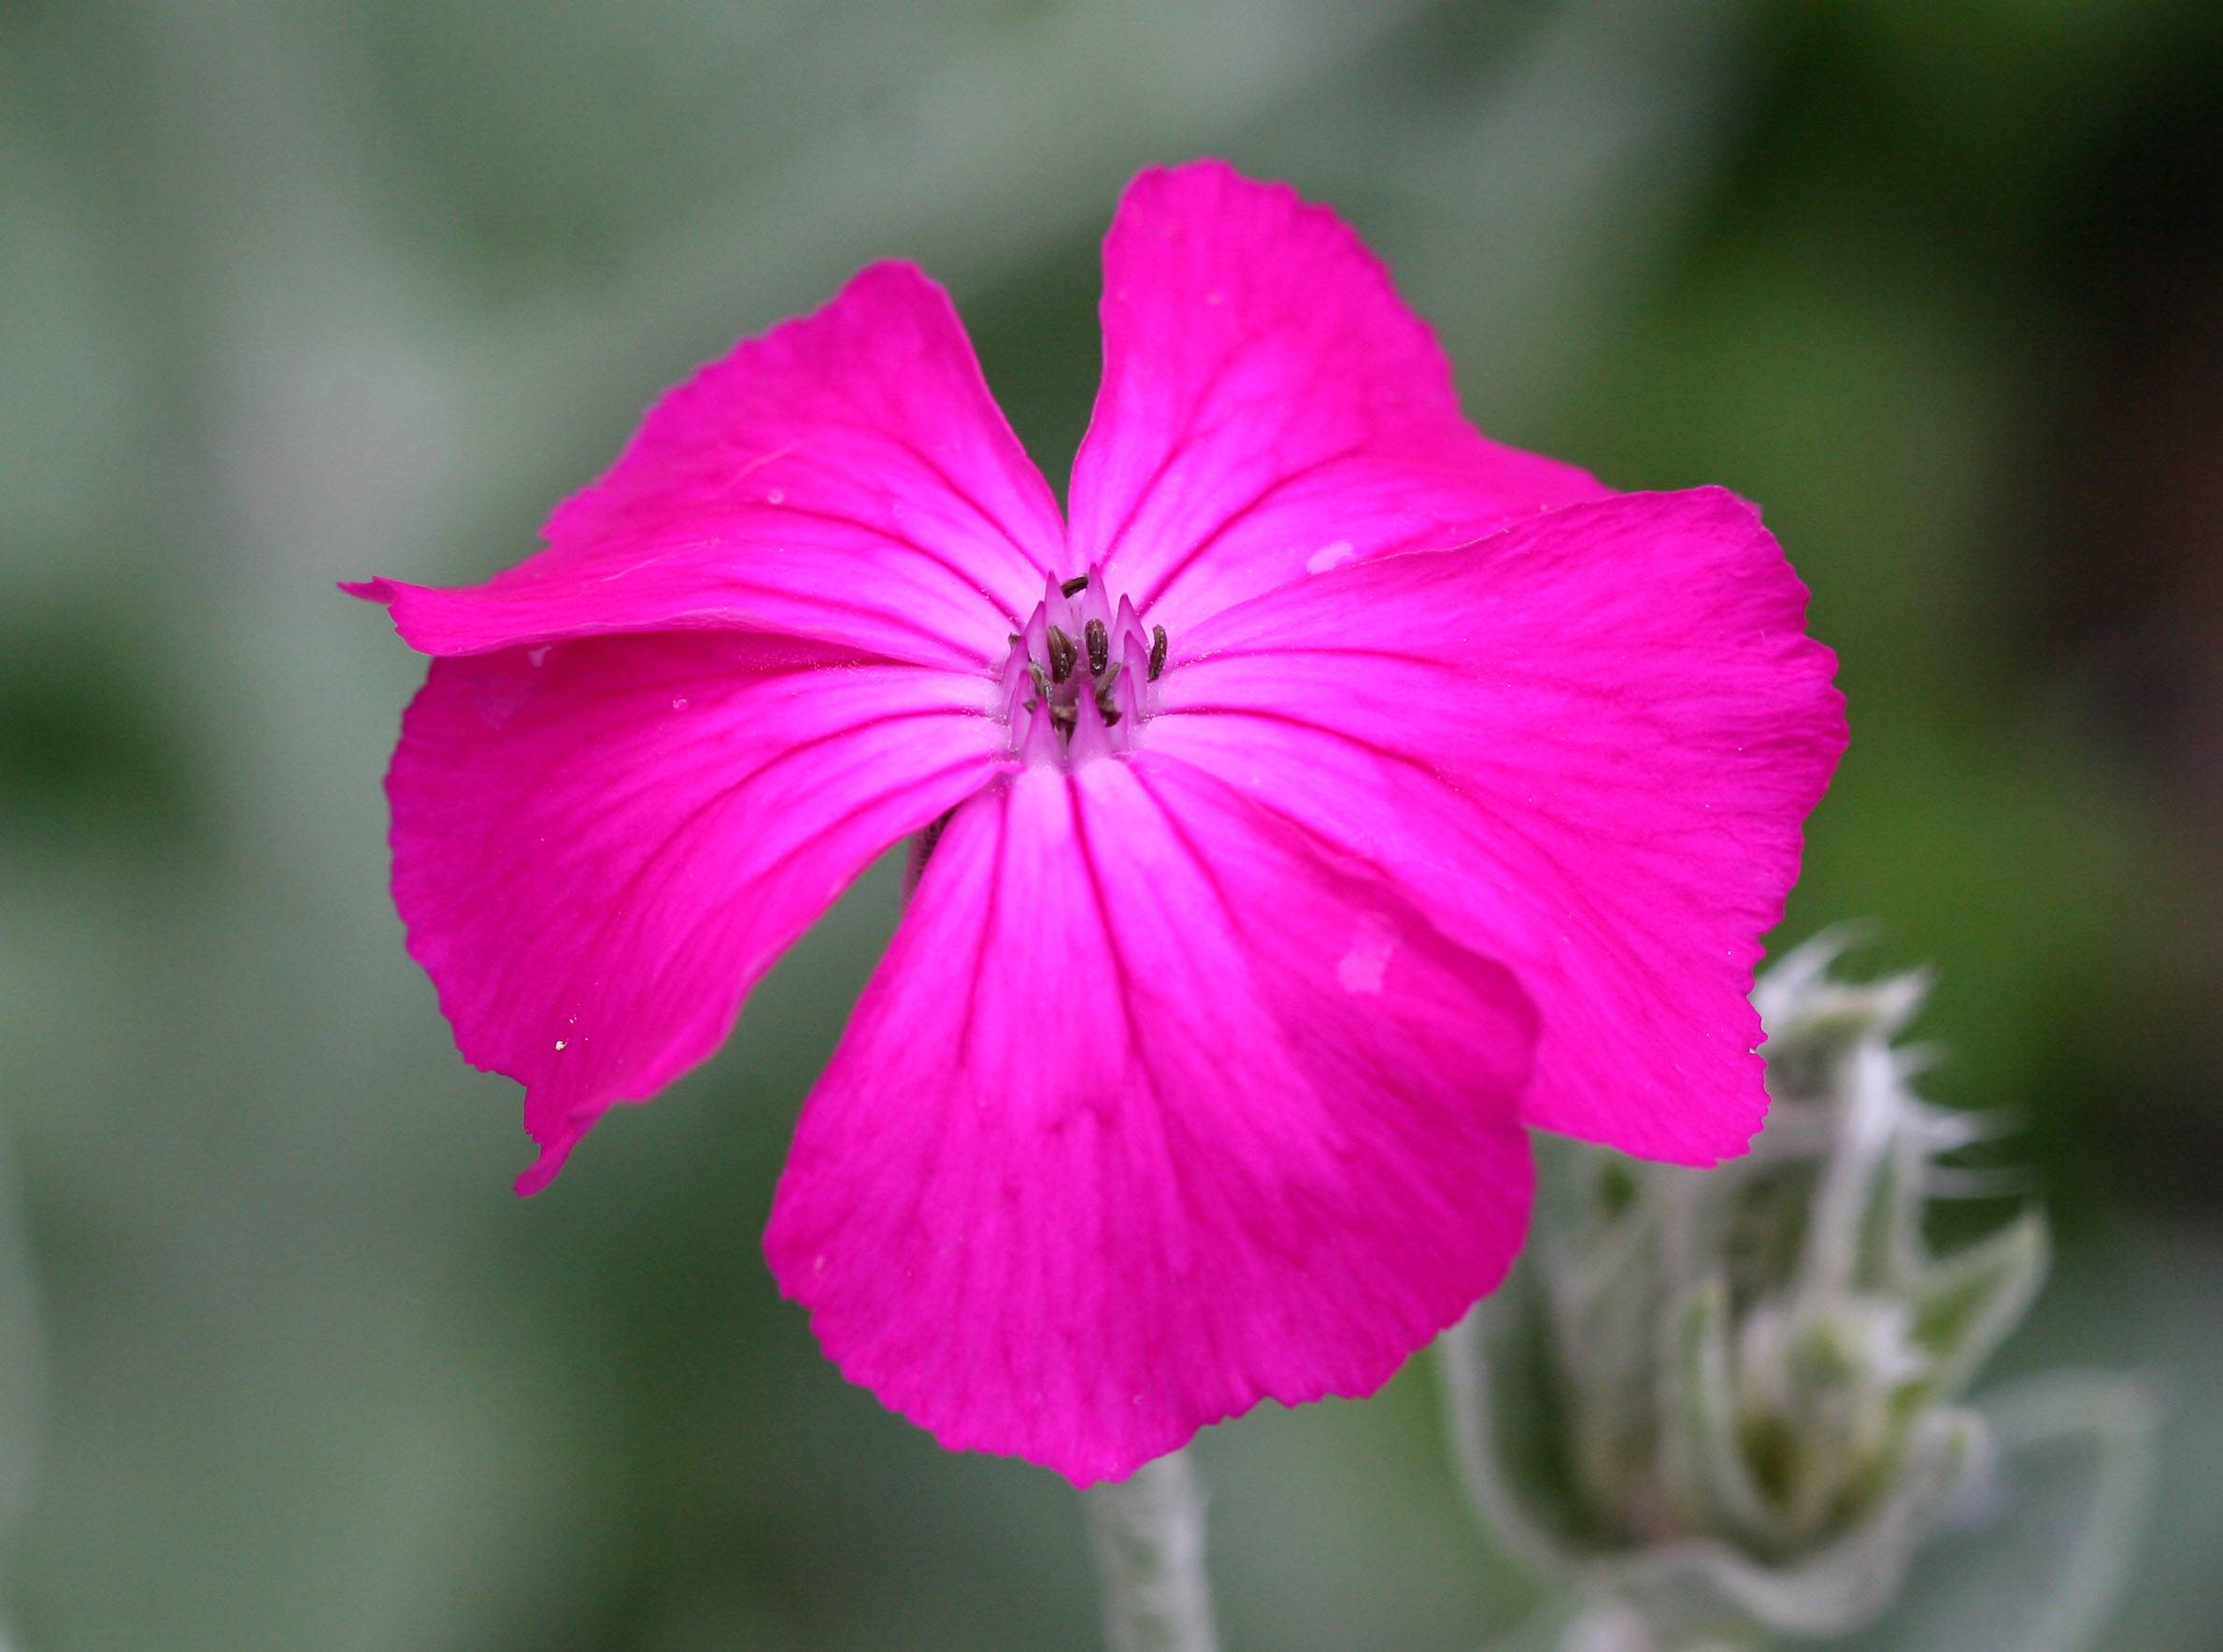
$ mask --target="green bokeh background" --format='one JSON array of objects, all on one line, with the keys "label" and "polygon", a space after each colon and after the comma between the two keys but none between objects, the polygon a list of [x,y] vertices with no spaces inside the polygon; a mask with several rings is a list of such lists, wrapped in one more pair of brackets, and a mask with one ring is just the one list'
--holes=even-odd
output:
[{"label": "green bokeh background", "polygon": [[[546,507],[606,463],[656,390],[884,254],[915,257],[953,289],[1002,399],[1047,474],[1062,477],[1093,392],[1095,239],[1133,168],[1209,150],[1340,205],[1439,328],[1478,422],[1633,487],[1722,482],[1760,502],[1814,590],[1814,626],[1841,651],[1855,735],[1781,938],[1872,919],[1874,965],[1935,964],[1936,1095],[2025,1116],[2016,1147],[2059,1219],[2059,1279],[2006,1361],[2147,1371],[2172,1407],[2163,1516],[2115,1645],[2195,1652],[2223,1620],[2223,14],[2208,0],[1578,0],[1489,5],[1434,0],[0,0],[0,1585],[24,1647],[198,1650],[981,1648],[1088,1645],[1094,1612],[1076,1504],[1062,1482],[1017,1464],[948,1456],[838,1378],[774,1290],[755,1247],[792,1117],[895,918],[896,868],[879,866],[761,990],[728,1049],[656,1104],[610,1118],[549,1195],[520,1204],[516,1089],[459,1061],[386,899],[380,772],[420,664],[335,578],[476,579],[528,552]],[[1520,1586],[1459,1509],[1422,1360],[1374,1402],[1260,1413],[1204,1439],[1223,1618],[1244,1648],[1461,1648],[1518,1610]]]}]

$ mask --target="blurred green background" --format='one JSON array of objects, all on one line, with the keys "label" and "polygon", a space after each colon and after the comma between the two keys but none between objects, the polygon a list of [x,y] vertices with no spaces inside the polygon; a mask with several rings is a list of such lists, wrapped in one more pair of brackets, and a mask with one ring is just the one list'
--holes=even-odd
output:
[{"label": "blurred green background", "polygon": [[[895,917],[896,870],[880,866],[762,990],[727,1051],[654,1106],[610,1118],[549,1195],[518,1203],[518,1092],[460,1062],[387,903],[380,773],[420,665],[335,578],[476,579],[530,551],[543,512],[610,458],[648,399],[733,338],[818,303],[871,256],[913,256],[951,287],[1022,437],[1062,479],[1093,392],[1095,242],[1131,170],[1209,150],[1340,205],[1440,329],[1479,423],[1637,487],[1721,481],[1760,501],[1813,588],[1816,630],[1841,650],[1855,736],[1781,939],[1872,918],[1874,965],[1936,964],[1934,1095],[2026,1117],[2013,1157],[2034,1169],[2060,1225],[2059,1279],[2006,1361],[2150,1371],[2172,1409],[2166,1504],[2117,1646],[2210,1649],[2223,1611],[2223,12],[2209,0],[1577,0],[1492,5],[1424,0],[0,0],[0,1583],[25,1648],[594,1649],[1069,1647],[1095,1633],[1080,1516],[1063,1483],[1017,1464],[945,1455],[823,1364],[755,1249],[792,1116]],[[1375,1402],[1259,1414],[1204,1441],[1229,1640],[1252,1648],[1459,1648],[1517,1611],[1520,1587],[1459,1509],[1421,1360]]]}]

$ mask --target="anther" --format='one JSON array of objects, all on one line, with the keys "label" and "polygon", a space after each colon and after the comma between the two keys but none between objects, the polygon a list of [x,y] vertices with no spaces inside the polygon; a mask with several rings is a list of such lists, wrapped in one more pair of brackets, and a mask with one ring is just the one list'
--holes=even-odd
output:
[{"label": "anther", "polygon": [[1094,697],[1097,707],[1106,727],[1112,726],[1119,720],[1119,713],[1114,695],[1114,690],[1121,672],[1121,665],[1114,662],[1095,687]]},{"label": "anther", "polygon": [[1062,684],[1069,678],[1073,671],[1076,655],[1073,639],[1059,627],[1053,625],[1047,628],[1047,647],[1050,677],[1053,682]]},{"label": "anther", "polygon": [[1169,662],[1169,640],[1165,627],[1145,628],[1131,601],[1105,589],[1091,572],[1046,586],[1046,594],[1020,632],[1012,634],[1012,648],[1000,675],[1001,719],[1009,725],[1013,755],[1028,764],[1056,759],[1080,764],[1129,750],[1149,715],[1144,677],[1154,682]]}]

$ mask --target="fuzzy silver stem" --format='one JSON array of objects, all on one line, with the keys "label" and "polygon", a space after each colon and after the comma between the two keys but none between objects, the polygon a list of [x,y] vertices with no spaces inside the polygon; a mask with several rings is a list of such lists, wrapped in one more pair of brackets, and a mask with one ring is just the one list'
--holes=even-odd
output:
[{"label": "fuzzy silver stem", "polygon": [[1100,1484],[1082,1493],[1100,1584],[1106,1645],[1110,1652],[1218,1652],[1210,1590],[1204,1565],[1204,1516],[1203,1499],[1186,1456],[1178,1450],[1145,1464],[1123,1482]]},{"label": "fuzzy silver stem", "polygon": [[1581,1606],[1561,1631],[1557,1644],[1560,1652],[1762,1652],[1771,1644],[1763,1631],[1748,1625],[1723,1624],[1720,1620],[1680,1622],[1654,1608],[1649,1611],[1608,1596],[1593,1600]]}]

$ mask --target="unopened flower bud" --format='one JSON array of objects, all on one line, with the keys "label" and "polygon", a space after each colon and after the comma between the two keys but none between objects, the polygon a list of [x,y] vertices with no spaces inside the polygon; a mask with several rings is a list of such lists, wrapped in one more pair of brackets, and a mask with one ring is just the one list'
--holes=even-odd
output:
[{"label": "unopened flower bud", "polygon": [[1987,1462],[1986,1423],[1961,1398],[1976,1372],[2033,1299],[2047,1264],[2045,1227],[2030,1212],[1966,1250],[1936,1258],[1923,1237],[1944,1160],[1989,1132],[1988,1121],[1926,1104],[1907,1083],[1917,1063],[1892,1043],[1919,1005],[1927,983],[1912,976],[1857,986],[1834,978],[1826,942],[1786,958],[1755,992],[1766,1025],[1772,1118],[1748,1156],[1706,1172],[1639,1163],[1595,1149],[1573,1149],[1540,1208],[1533,1249],[1510,1285],[1445,1339],[1446,1383],[1461,1460],[1479,1502],[1518,1552],[1647,1625],[1664,1647],[1708,1642],[1723,1620],[1790,1635],[1843,1634],[1877,1617],[1896,1598],[1906,1565]]}]

